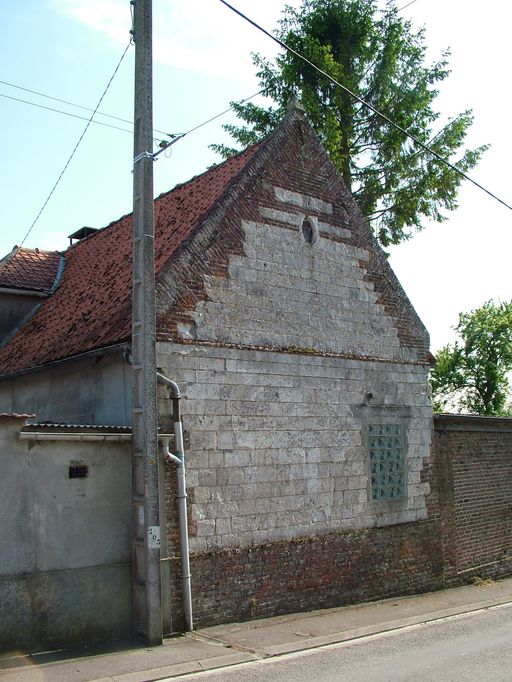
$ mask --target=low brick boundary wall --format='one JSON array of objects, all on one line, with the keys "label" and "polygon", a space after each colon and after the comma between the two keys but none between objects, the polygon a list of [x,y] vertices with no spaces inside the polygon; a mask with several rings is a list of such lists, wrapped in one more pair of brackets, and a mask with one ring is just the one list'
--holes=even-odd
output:
[{"label": "low brick boundary wall", "polygon": [[439,486],[439,498],[442,526],[445,583],[449,585],[463,583],[478,577],[501,577],[512,574],[512,419],[458,415],[434,415],[435,437],[435,450],[437,462]]}]

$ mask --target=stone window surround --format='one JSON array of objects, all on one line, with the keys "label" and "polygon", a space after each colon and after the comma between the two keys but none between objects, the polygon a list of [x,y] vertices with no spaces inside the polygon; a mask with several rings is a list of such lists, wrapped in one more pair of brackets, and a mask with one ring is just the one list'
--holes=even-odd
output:
[{"label": "stone window surround", "polygon": [[[370,404],[371,397],[366,405],[361,406],[357,411],[362,423],[362,443],[367,481],[367,498],[375,513],[382,514],[397,512],[406,509],[408,500],[408,432],[413,411],[407,406],[376,404]],[[376,424],[400,425],[402,434],[404,491],[403,496],[394,500],[372,500],[369,431],[369,427]]]}]

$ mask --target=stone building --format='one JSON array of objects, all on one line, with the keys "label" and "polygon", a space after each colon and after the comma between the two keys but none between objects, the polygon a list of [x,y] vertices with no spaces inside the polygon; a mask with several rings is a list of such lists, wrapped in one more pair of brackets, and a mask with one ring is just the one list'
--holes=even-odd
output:
[{"label": "stone building", "polygon": [[[155,203],[158,367],[184,388],[183,418],[188,437],[187,459],[194,607],[199,625],[435,588],[441,584],[440,524],[432,481],[431,443],[433,428],[427,373],[432,361],[427,334],[353,200],[303,114],[295,108],[269,138],[162,196]],[[131,214],[73,243],[63,255],[64,265],[58,285],[0,351],[0,412],[37,413],[37,419],[68,423],[130,425],[131,415],[131,376],[127,358],[131,328]],[[166,485],[168,545],[171,558],[174,608],[179,623],[178,551],[174,483],[170,472]],[[159,402],[163,422],[170,410],[163,392]]]}]

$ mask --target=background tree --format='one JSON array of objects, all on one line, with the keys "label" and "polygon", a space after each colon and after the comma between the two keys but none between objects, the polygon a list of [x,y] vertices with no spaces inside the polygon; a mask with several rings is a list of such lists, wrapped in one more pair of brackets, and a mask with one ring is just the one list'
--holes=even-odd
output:
[{"label": "background tree", "polygon": [[[264,94],[274,100],[275,106],[266,109],[250,103],[233,103],[236,113],[247,125],[225,125],[225,129],[242,148],[265,137],[283,116],[292,94],[298,95],[311,123],[321,137],[344,181],[373,227],[381,245],[397,243],[410,236],[414,229],[421,229],[422,217],[443,221],[442,209],[454,210],[461,176],[424,151],[403,134],[293,54],[286,52],[273,63],[256,54],[253,58]],[[376,0],[304,0],[300,9],[286,6],[277,34],[279,38],[438,153],[466,172],[475,166],[486,147],[460,151],[472,121],[472,112],[467,109],[435,132],[432,126],[440,116],[431,106],[439,92],[434,85],[448,77],[446,50],[439,61],[425,66],[425,36],[423,28],[414,33],[410,22],[399,17],[394,1],[390,0],[382,13],[378,10]],[[222,145],[211,145],[226,158],[238,150]]]},{"label": "background tree", "polygon": [[454,344],[445,346],[437,355],[437,364],[431,374],[434,410],[439,411],[464,408],[470,412],[485,415],[504,415],[512,413],[507,401],[510,396],[508,374],[512,369],[512,302],[497,304],[490,301],[479,308],[468,313],[460,313],[456,331],[461,339]]}]

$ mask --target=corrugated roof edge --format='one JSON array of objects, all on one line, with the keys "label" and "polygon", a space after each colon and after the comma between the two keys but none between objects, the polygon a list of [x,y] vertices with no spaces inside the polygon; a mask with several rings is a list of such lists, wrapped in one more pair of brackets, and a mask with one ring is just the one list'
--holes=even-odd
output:
[{"label": "corrugated roof edge", "polygon": [[46,422],[30,422],[22,429],[26,431],[32,431],[35,429],[42,432],[50,432],[56,430],[75,431],[79,430],[82,431],[86,430],[90,432],[99,431],[111,433],[131,433],[132,429],[132,426],[116,425],[102,425],[80,424],[73,424]]},{"label": "corrugated roof edge", "polygon": [[[29,422],[22,430],[27,431],[33,431],[36,429],[41,432],[51,432],[55,430],[66,431],[70,432],[78,430],[92,432],[98,431],[112,433],[126,433],[131,434],[132,430],[132,426],[120,425],[73,424],[46,422],[39,422]],[[31,418],[36,415],[15,415],[13,416]],[[159,433],[167,433],[168,429],[158,428]],[[0,417],[5,415],[0,415]]]},{"label": "corrugated roof edge", "polygon": [[5,419],[27,419],[35,417],[35,414],[31,414],[9,413],[0,413],[0,418]]}]

